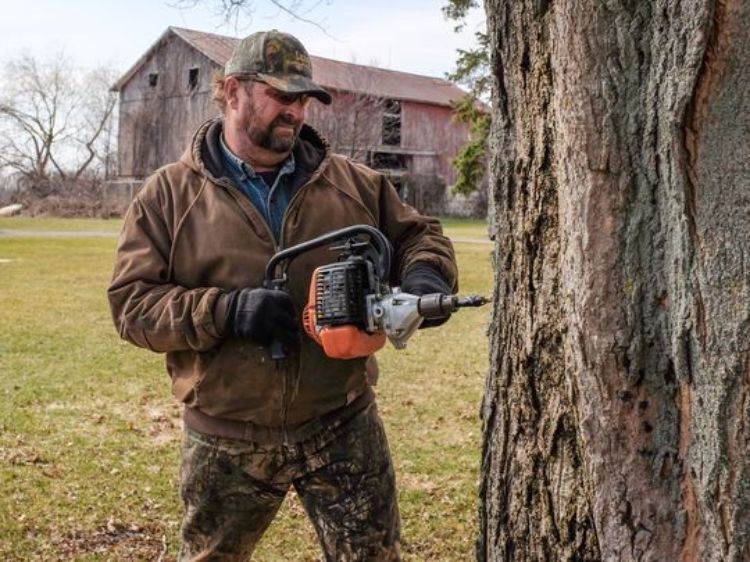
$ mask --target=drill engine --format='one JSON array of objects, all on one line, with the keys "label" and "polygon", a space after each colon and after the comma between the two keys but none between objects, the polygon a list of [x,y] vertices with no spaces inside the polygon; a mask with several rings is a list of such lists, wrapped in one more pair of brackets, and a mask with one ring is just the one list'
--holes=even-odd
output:
[{"label": "drill engine", "polygon": [[343,261],[316,268],[311,281],[308,302],[303,314],[303,326],[308,335],[324,348],[328,356],[342,358],[348,358],[368,356],[384,346],[386,338],[385,332],[373,326],[370,317],[370,303],[381,290],[380,281],[374,270],[373,264],[361,256],[353,255]]}]

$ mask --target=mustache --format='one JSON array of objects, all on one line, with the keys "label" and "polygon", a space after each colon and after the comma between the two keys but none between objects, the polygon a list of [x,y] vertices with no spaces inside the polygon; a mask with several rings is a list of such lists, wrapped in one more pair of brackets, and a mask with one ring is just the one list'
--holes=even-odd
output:
[{"label": "mustache", "polygon": [[287,115],[281,114],[276,117],[271,123],[271,129],[279,125],[288,125],[292,126],[296,128],[299,124],[298,120],[292,117]]}]

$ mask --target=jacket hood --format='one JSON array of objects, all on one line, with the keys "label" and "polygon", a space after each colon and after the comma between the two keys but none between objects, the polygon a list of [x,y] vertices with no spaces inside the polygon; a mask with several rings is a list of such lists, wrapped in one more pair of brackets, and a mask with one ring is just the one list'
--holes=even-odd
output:
[{"label": "jacket hood", "polygon": [[[223,118],[217,117],[204,122],[195,133],[189,146],[180,159],[185,164],[197,172],[207,176],[214,182],[228,181],[221,154],[220,140],[223,129]],[[328,142],[318,131],[308,124],[303,124],[298,138],[292,151],[294,155],[296,165],[302,176],[309,176],[330,158],[330,146]]]}]

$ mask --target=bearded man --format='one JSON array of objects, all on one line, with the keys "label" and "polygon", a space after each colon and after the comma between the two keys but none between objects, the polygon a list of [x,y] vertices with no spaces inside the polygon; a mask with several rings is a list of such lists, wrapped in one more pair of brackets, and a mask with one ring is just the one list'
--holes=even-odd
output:
[{"label": "bearded man", "polygon": [[[246,561],[274,517],[290,487],[294,486],[316,529],[327,560],[399,560],[399,515],[393,465],[372,389],[375,358],[343,360],[328,358],[313,340],[301,334],[300,316],[313,270],[330,259],[325,251],[301,255],[288,268],[289,292],[262,288],[265,265],[275,252],[339,228],[363,223],[380,229],[395,247],[391,278],[412,294],[455,292],[457,273],[453,249],[438,223],[402,203],[393,187],[382,174],[332,152],[326,140],[304,121],[306,108],[312,100],[330,105],[332,96],[312,80],[311,60],[298,39],[276,30],[256,33],[242,40],[214,84],[214,96],[224,114],[201,125],[181,159],[160,169],[147,179],[129,208],[118,245],[114,275],[108,294],[114,321],[121,337],[139,346],[165,354],[174,396],[185,405],[180,493],[185,506],[180,561]],[[283,362],[270,359],[270,342],[281,341],[289,351]]]}]

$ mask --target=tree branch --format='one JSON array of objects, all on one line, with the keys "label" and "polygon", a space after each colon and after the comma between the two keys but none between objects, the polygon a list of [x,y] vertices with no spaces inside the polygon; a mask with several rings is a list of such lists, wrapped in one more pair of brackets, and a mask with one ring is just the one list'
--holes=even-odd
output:
[{"label": "tree branch", "polygon": [[[180,9],[191,9],[200,4],[215,6],[217,14],[223,17],[226,23],[234,22],[234,28],[238,29],[239,13],[243,13],[248,17],[248,22],[252,22],[254,10],[258,0],[178,0],[167,5]],[[266,0],[281,11],[299,21],[315,26],[330,38],[335,39],[320,22],[305,17],[300,10],[304,2],[297,0],[290,2],[283,2],[279,0]],[[303,12],[307,15],[321,4],[323,0],[317,0],[313,7]]]},{"label": "tree branch", "polygon": [[70,177],[72,168],[76,177],[80,177],[98,156],[97,145],[112,116],[116,101],[109,91],[111,72],[101,69],[93,72],[84,80],[64,56],[58,55],[49,61],[40,62],[28,55],[22,55],[17,59],[6,63],[0,85],[0,139],[6,139],[0,145],[9,151],[0,161],[4,166],[20,170],[29,177],[48,178],[50,165],[62,177]]},{"label": "tree branch", "polygon": [[89,153],[87,158],[74,174],[74,178],[77,180],[90,164],[96,156],[96,152],[93,148],[94,144],[104,130],[109,119],[115,107],[116,99],[112,96],[110,96],[108,104],[99,122],[98,126],[93,133],[89,140],[85,143],[85,147]]}]

